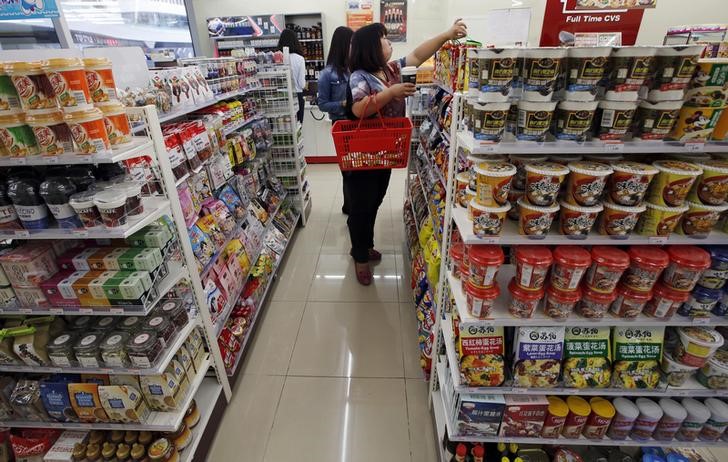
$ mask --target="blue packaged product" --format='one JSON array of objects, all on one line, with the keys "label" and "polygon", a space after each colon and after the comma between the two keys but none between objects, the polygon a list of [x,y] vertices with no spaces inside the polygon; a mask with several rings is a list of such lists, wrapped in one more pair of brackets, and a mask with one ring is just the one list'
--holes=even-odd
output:
[{"label": "blue packaged product", "polygon": [[711,246],[704,248],[711,254],[711,267],[702,274],[698,282],[700,286],[711,289],[720,289],[724,287],[728,278],[728,247],[724,246]]},{"label": "blue packaged product", "polygon": [[238,220],[244,217],[246,211],[238,195],[232,187],[227,183],[220,191],[218,198],[220,200],[226,205],[237,221]]},{"label": "blue packaged product", "polygon": [[709,289],[697,286],[693,291],[687,301],[683,303],[677,313],[683,316],[696,317],[709,317],[711,312],[722,296],[722,291],[715,289]]},{"label": "blue packaged product", "polygon": [[48,414],[57,421],[62,422],[77,422],[78,418],[72,406],[68,390],[68,382],[64,380],[62,381],[49,381],[42,381],[40,385],[41,400]]},{"label": "blue packaged product", "polygon": [[726,316],[728,313],[728,287],[722,291],[721,297],[717,304],[712,308],[712,313],[717,316]]},{"label": "blue packaged product", "polygon": [[460,435],[467,436],[493,437],[498,435],[499,430],[505,407],[505,401],[502,395],[469,394],[460,396],[458,406],[457,428]]},{"label": "blue packaged product", "polygon": [[704,248],[710,253],[711,257],[711,269],[722,270],[728,270],[728,246],[708,246]]}]

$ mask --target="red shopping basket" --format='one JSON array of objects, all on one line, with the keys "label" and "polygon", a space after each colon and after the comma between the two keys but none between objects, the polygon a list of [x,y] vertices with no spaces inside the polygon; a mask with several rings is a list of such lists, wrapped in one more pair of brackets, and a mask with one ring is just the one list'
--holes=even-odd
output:
[{"label": "red shopping basket", "polygon": [[[342,120],[335,122],[332,128],[332,132],[339,165],[342,171],[406,168],[408,161],[412,129],[411,119],[405,117],[383,118],[378,110],[378,118],[372,119],[361,119],[357,121]],[[370,102],[376,98],[370,98],[364,111]]]}]

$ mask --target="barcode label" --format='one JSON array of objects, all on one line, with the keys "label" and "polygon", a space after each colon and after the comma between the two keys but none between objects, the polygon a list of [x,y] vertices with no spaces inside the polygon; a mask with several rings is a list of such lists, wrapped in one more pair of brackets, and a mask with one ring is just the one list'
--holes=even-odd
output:
[{"label": "barcode label", "polygon": [[603,127],[612,127],[614,122],[615,112],[617,111],[610,109],[606,109],[603,111],[601,125]]},{"label": "barcode label", "polygon": [[99,153],[106,152],[106,147],[104,142],[103,139],[89,139],[90,143],[94,146],[94,152]]},{"label": "barcode label", "polygon": [[85,95],[83,91],[72,91],[71,94],[76,102],[76,106],[83,106],[87,104],[86,96]]}]

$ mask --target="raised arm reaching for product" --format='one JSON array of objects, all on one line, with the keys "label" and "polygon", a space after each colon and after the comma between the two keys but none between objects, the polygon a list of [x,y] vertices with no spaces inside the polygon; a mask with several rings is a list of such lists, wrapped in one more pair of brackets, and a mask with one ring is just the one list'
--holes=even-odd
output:
[{"label": "raised arm reaching for product", "polygon": [[438,35],[427,40],[420,45],[406,57],[406,66],[413,66],[418,67],[432,56],[443,44],[449,40],[455,40],[464,38],[467,34],[467,26],[459,17],[448,30]]}]

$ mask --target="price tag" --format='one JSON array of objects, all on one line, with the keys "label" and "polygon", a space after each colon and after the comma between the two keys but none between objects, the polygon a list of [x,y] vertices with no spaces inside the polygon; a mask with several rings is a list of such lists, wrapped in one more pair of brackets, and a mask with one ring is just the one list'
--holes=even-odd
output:
[{"label": "price tag", "polygon": [[5,312],[4,308],[0,308],[0,314],[1,314]]},{"label": "price tag", "polygon": [[485,237],[479,238],[479,243],[492,244],[498,244],[500,240],[500,236],[489,236]]},{"label": "price tag", "polygon": [[46,160],[48,164],[58,164],[59,162],[59,157],[57,156],[49,156],[44,159]]},{"label": "price tag", "polygon": [[17,238],[26,238],[30,237],[30,232],[26,230],[17,230],[14,232],[14,236]]},{"label": "price tag", "polygon": [[79,313],[84,314],[91,314],[93,313],[93,309],[87,308],[79,308]]},{"label": "price tag", "polygon": [[648,238],[648,243],[653,244],[665,244],[669,241],[667,236],[651,236],[649,237]]},{"label": "price tag", "polygon": [[63,369],[61,368],[51,368],[51,373],[63,373]]},{"label": "price tag", "polygon": [[27,159],[24,157],[17,157],[19,158],[15,158],[15,163],[18,165],[26,165],[27,163]]},{"label": "price tag", "polygon": [[532,392],[533,391],[528,388],[513,387],[512,389],[511,387],[511,392],[514,394],[528,394]]},{"label": "price tag", "polygon": [[25,314],[32,314],[32,309],[28,308],[20,308],[19,311],[20,313]]},{"label": "price tag", "polygon": [[710,322],[711,318],[707,317],[697,317],[692,319],[694,325],[695,324],[707,324]]},{"label": "price tag", "polygon": [[481,153],[492,153],[496,152],[497,148],[498,145],[494,143],[481,143],[476,146],[480,154]]},{"label": "price tag", "polygon": [[83,237],[87,237],[89,234],[88,230],[84,229],[75,229],[71,232],[74,236]]},{"label": "price tag", "polygon": [[688,142],[690,143],[685,143],[685,147],[688,152],[703,152],[705,148],[705,143],[697,142]]},{"label": "price tag", "polygon": [[612,142],[605,143],[604,150],[606,152],[614,153],[612,152],[623,152],[624,150],[624,144],[622,143]]},{"label": "price tag", "polygon": [[49,311],[51,314],[62,315],[64,312],[65,311],[61,308],[53,308],[49,309]]},{"label": "price tag", "polygon": [[111,308],[110,311],[111,314],[117,314],[117,315],[126,313],[124,312],[126,311],[122,308]]}]

